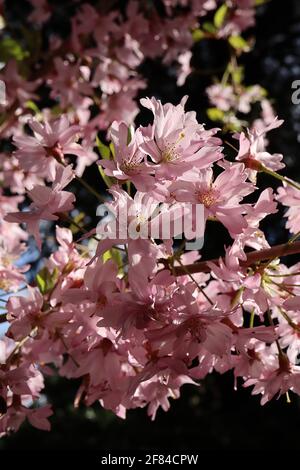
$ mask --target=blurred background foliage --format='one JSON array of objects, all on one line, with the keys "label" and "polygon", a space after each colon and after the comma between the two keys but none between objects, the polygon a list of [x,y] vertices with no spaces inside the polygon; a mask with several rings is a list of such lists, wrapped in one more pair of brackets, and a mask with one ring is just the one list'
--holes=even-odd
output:
[{"label": "blurred background foliage", "polygon": [[[73,409],[72,403],[79,383],[51,377],[46,387],[48,399],[56,413],[51,419],[52,429],[49,433],[39,431],[24,424],[19,432],[0,441],[0,450],[54,450],[157,449],[196,450],[219,449],[233,450],[284,449],[298,449],[300,433],[300,400],[292,396],[292,403],[288,404],[285,397],[261,407],[258,398],[250,396],[250,390],[240,388],[235,392],[233,377],[230,373],[223,376],[215,374],[207,378],[198,388],[185,386],[181,398],[172,402],[171,410],[166,414],[160,409],[155,422],[151,422],[144,409],[129,411],[125,422],[99,407]],[[287,165],[286,174],[300,181],[299,143],[300,139],[300,105],[292,105],[292,82],[300,78],[300,0],[272,0],[258,8],[256,27],[245,34],[257,38],[252,52],[242,55],[240,62],[245,68],[245,85],[259,84],[267,90],[279,117],[285,120],[284,125],[270,135],[270,146],[272,151],[283,154]],[[141,71],[148,81],[148,87],[142,95],[155,96],[165,102],[177,103],[184,94],[189,95],[188,109],[197,111],[199,122],[207,122],[209,127],[216,124],[208,121],[206,111],[209,105],[204,89],[211,83],[214,73],[222,76],[228,61],[228,46],[226,41],[202,40],[194,45],[192,64],[195,70],[188,78],[183,87],[177,87],[173,67],[164,67],[160,61],[146,61],[142,66]],[[229,242],[228,234],[224,230],[208,225],[203,260],[222,255],[225,244]],[[274,244],[286,241],[287,235],[282,218],[270,216],[264,224],[269,242]],[[68,14],[70,2],[52,2],[62,5],[49,25],[49,30],[63,33],[68,30]],[[26,9],[26,2],[9,0],[9,8],[12,24],[22,21],[22,16]],[[89,215],[92,221],[95,213],[94,200],[89,205],[88,194],[76,187],[79,200],[81,195],[85,197],[85,207],[91,207]],[[85,178],[93,185],[99,187],[99,175],[92,169],[86,169]],[[277,186],[264,175],[259,182],[264,186]],[[146,111],[138,116],[137,123],[145,123],[149,117]]]}]

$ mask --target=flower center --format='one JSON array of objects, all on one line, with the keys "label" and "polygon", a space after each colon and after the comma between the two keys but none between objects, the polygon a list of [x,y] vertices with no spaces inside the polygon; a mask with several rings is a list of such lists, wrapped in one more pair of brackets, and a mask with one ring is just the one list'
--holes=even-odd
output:
[{"label": "flower center", "polygon": [[184,132],[180,132],[179,136],[175,143],[171,144],[167,144],[163,152],[162,153],[162,162],[166,163],[173,162],[179,159],[181,155],[176,151],[176,147],[177,145],[185,136]]},{"label": "flower center", "polygon": [[63,162],[64,158],[64,155],[62,147],[60,143],[58,141],[54,146],[50,147],[44,147],[46,155],[46,157],[52,157],[56,159],[59,163]]},{"label": "flower center", "polygon": [[162,154],[162,162],[167,163],[169,163],[177,160],[181,157],[180,156],[177,152],[176,153],[175,146],[172,146],[165,149]]},{"label": "flower center", "polygon": [[120,166],[120,168],[124,173],[129,174],[137,173],[139,170],[138,165],[139,167],[139,162],[133,161],[127,161],[123,160]]},{"label": "flower center", "polygon": [[212,189],[210,189],[206,191],[201,191],[197,193],[197,197],[198,201],[202,204],[207,208],[211,207],[212,205],[216,203],[218,196],[218,194]]},{"label": "flower center", "polygon": [[9,281],[5,279],[0,279],[0,289],[4,291],[9,291],[11,286]]},{"label": "flower center", "polygon": [[100,294],[97,301],[97,307],[100,309],[104,308],[107,304],[107,300],[106,296]]}]

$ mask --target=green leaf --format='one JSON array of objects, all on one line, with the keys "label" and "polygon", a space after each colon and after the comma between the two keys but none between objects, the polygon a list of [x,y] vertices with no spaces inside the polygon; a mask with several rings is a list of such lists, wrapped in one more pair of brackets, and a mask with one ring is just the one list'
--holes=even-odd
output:
[{"label": "green leaf", "polygon": [[102,142],[98,136],[96,138],[96,144],[103,159],[110,159],[111,152],[109,147]]},{"label": "green leaf", "polygon": [[69,227],[72,232],[73,235],[77,234],[80,231],[77,225],[81,226],[83,226],[83,224],[81,225],[81,221],[82,223],[85,217],[85,213],[84,212],[80,212],[80,213],[76,215],[73,219],[75,223],[76,224],[71,224],[70,227]]},{"label": "green leaf", "polygon": [[259,87],[261,88],[261,93],[263,97],[266,97],[268,95],[268,91],[263,87]]},{"label": "green leaf", "polygon": [[235,49],[239,51],[248,52],[250,49],[250,47],[246,40],[242,37],[238,35],[234,35],[236,36],[230,36],[228,39],[229,42],[231,46]]},{"label": "green leaf", "polygon": [[218,31],[217,30],[214,25],[210,22],[204,22],[202,26],[204,31],[205,31],[209,33],[214,34]]},{"label": "green leaf", "polygon": [[103,168],[99,165],[98,164],[98,168],[101,176],[104,182],[109,189],[113,184],[115,184],[115,179],[106,175],[104,172]]},{"label": "green leaf", "polygon": [[111,259],[117,264],[119,271],[119,272],[123,272],[123,263],[122,256],[120,250],[119,250],[115,248],[112,248],[104,253],[103,252],[102,258],[104,263],[110,259]]},{"label": "green leaf", "polygon": [[240,67],[236,67],[232,70],[231,74],[234,84],[239,85],[242,83],[244,76],[244,69],[241,65]]},{"label": "green leaf", "polygon": [[38,107],[32,100],[28,100],[27,102],[26,100],[25,107],[30,110],[31,110],[36,114],[40,114],[40,111]]},{"label": "green leaf", "polygon": [[127,180],[126,183],[126,189],[128,194],[131,195],[131,187],[132,185],[130,180]]},{"label": "green leaf", "polygon": [[205,33],[200,29],[199,28],[192,31],[192,37],[194,42],[197,42],[201,40],[205,37]]},{"label": "green leaf", "polygon": [[217,29],[220,29],[223,24],[224,24],[228,10],[228,6],[226,4],[222,4],[217,10],[214,16],[214,24]]},{"label": "green leaf", "polygon": [[130,126],[128,126],[127,139],[127,146],[129,145],[132,139],[132,127]]},{"label": "green leaf", "polygon": [[44,294],[46,290],[46,282],[43,276],[43,274],[42,269],[36,276],[36,282],[39,289],[42,294]]},{"label": "green leaf", "polygon": [[58,104],[56,105],[51,108],[51,112],[54,117],[57,117],[61,115],[62,114],[62,110],[60,106]]},{"label": "green leaf", "polygon": [[226,123],[226,130],[230,131],[231,132],[238,132],[242,130],[242,125],[240,123],[236,122],[230,122]]},{"label": "green leaf", "polygon": [[114,145],[112,142],[109,144],[109,148],[114,158],[115,158],[115,150]]},{"label": "green leaf", "polygon": [[59,270],[58,268],[54,268],[54,269],[51,273],[47,267],[43,267],[36,276],[36,282],[39,289],[42,295],[44,295],[51,291],[55,286],[59,277]]},{"label": "green leaf", "polygon": [[207,110],[207,114],[210,120],[213,121],[222,121],[224,117],[224,112],[221,110],[217,108],[213,107],[214,108],[208,108]]},{"label": "green leaf", "polygon": [[24,50],[20,44],[12,38],[6,37],[0,42],[0,61],[5,63],[11,59],[13,58],[18,61],[22,61],[25,58],[29,56],[29,52]]},{"label": "green leaf", "polygon": [[41,31],[31,28],[31,29],[24,27],[22,27],[22,32],[24,40],[25,40],[26,48],[29,52],[31,57],[37,60],[41,50],[42,46],[42,38]]}]

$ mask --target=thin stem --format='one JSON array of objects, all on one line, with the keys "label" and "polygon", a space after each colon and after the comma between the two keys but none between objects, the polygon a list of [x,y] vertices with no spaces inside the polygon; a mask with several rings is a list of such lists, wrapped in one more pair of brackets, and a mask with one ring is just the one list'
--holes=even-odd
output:
[{"label": "thin stem", "polygon": [[290,244],[295,242],[300,236],[300,231],[298,232],[292,237],[290,239],[288,242]]},{"label": "thin stem", "polygon": [[76,180],[89,192],[93,195],[101,202],[105,202],[105,200],[103,196],[101,195],[91,186],[82,178],[78,176],[76,176]]},{"label": "thin stem", "polygon": [[286,283],[282,283],[279,285],[283,285],[289,287],[300,287],[300,284]]},{"label": "thin stem", "polygon": [[300,331],[300,327],[296,324],[293,321],[285,311],[280,308],[279,309],[279,310],[284,319],[286,320],[289,325],[290,326],[299,333]]},{"label": "thin stem", "polygon": [[234,150],[237,152],[239,152],[239,150],[232,144],[226,140],[224,142]]},{"label": "thin stem", "polygon": [[38,329],[38,327],[34,327],[28,335],[18,342],[16,344],[14,348],[7,358],[5,362],[5,364],[8,364],[11,360],[13,357],[27,341],[31,338],[32,338],[32,335],[36,333]]},{"label": "thin stem", "polygon": [[252,328],[254,327],[255,311],[255,309],[252,309],[250,320],[250,322],[249,327]]},{"label": "thin stem", "polygon": [[286,394],[286,399],[288,404],[291,404],[292,403],[290,398],[289,391],[287,391]]},{"label": "thin stem", "polygon": [[[23,291],[27,289],[28,286],[27,285],[23,287],[16,291],[12,291],[6,292],[2,295],[5,296],[16,295],[18,293]],[[9,300],[9,296],[7,299],[3,299],[1,296],[0,301],[5,303]],[[1,320],[0,322],[1,324]]]},{"label": "thin stem", "polygon": [[[63,216],[63,220],[69,221],[68,222],[72,225],[73,225],[79,230],[84,233],[88,233],[89,231],[84,227],[83,227],[73,220],[69,215],[65,214]],[[95,236],[96,235],[91,235],[91,237],[95,239],[98,242],[102,241]]]},{"label": "thin stem", "polygon": [[298,190],[300,190],[300,186],[296,183],[288,178],[285,177],[276,172],[273,171],[261,165],[261,171],[262,171],[267,174],[268,174],[276,179],[286,183],[287,184],[293,187]]},{"label": "thin stem", "polygon": [[66,351],[66,352],[69,356],[72,361],[75,365],[75,366],[79,368],[80,366],[76,359],[72,356],[68,350],[69,349],[67,345],[63,336],[61,335],[59,335],[59,337]]},{"label": "thin stem", "polygon": [[300,272],[295,272],[295,273],[279,274],[269,274],[268,272],[268,277],[284,277],[295,276],[300,275]]},{"label": "thin stem", "polygon": [[[73,225],[79,230],[84,233],[88,233],[89,232],[86,228],[81,226],[76,222],[69,216],[65,214],[64,213],[63,220],[69,221],[68,222],[72,225]],[[120,247],[115,245],[113,248],[120,251],[128,253],[127,252],[127,247],[124,249]],[[97,238],[94,234],[90,236],[98,242],[101,242],[101,239]],[[81,249],[82,249],[82,246],[78,245]]]},{"label": "thin stem", "polygon": [[[279,358],[284,356],[284,353],[279,343],[278,339],[276,339],[275,342],[278,350],[278,354]],[[275,327],[275,325],[269,309],[267,312],[268,319],[271,326]]]},{"label": "thin stem", "polygon": [[[213,302],[208,296],[200,285],[192,275],[186,268],[182,263],[180,259],[177,259],[178,263],[180,264],[182,268],[185,272],[185,274],[189,276],[190,278],[195,284],[201,292],[203,295],[213,307],[214,303]],[[174,265],[173,269],[175,272],[176,267]]]},{"label": "thin stem", "polygon": [[283,285],[283,284],[276,283],[275,281],[270,280],[272,283],[273,284],[275,285],[285,292],[286,292],[291,295],[294,296],[297,294],[294,294],[291,290],[284,286]]}]

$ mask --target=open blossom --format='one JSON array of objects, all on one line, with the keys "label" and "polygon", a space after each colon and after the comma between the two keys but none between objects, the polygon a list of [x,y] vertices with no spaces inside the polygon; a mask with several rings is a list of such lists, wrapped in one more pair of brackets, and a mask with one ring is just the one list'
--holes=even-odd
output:
[{"label": "open blossom", "polygon": [[0,426],[0,437],[4,436],[8,431],[17,431],[25,419],[27,418],[31,424],[39,429],[50,430],[50,424],[47,419],[52,413],[51,407],[48,405],[44,407],[32,409],[28,408],[28,402],[37,398],[44,386],[42,374],[34,365],[26,361],[19,365],[9,364],[10,357],[15,347],[15,342],[6,337],[0,340],[0,397],[1,403]]},{"label": "open blossom", "polygon": [[221,148],[218,146],[220,142],[218,138],[212,137],[216,130],[205,131],[203,126],[199,124],[196,119],[195,113],[191,112],[185,112],[184,107],[188,97],[184,97],[179,105],[176,106],[169,104],[162,105],[162,103],[154,99],[142,99],[141,102],[143,106],[151,110],[154,116],[153,125],[141,130],[144,142],[139,147],[145,154],[149,155],[155,164],[155,174],[157,178],[171,179],[180,176],[185,172],[195,167],[200,168],[208,167],[214,162],[222,158]]},{"label": "open blossom", "polygon": [[[154,421],[159,406],[166,412],[170,407],[169,398],[180,397],[180,387],[184,384],[196,384],[191,377],[189,377],[187,369],[181,365],[179,361],[177,362],[162,358],[163,359],[158,360],[155,365],[145,368],[145,371],[139,376],[132,380],[130,391],[131,393],[134,391],[134,398],[137,403],[145,401],[148,403],[148,414]],[[137,386],[136,390],[133,390]]]},{"label": "open blossom", "polygon": [[12,59],[7,62],[6,66],[0,74],[0,79],[5,83],[6,87],[5,100],[5,104],[1,103],[0,105],[0,109],[5,108],[12,106],[16,103],[18,108],[19,105],[23,105],[26,101],[37,98],[35,93],[34,93],[38,85],[39,81],[30,82],[26,81],[21,75],[18,70],[17,62]]},{"label": "open blossom", "polygon": [[247,222],[247,226],[239,236],[235,240],[233,246],[235,246],[235,251],[237,255],[240,249],[241,259],[244,258],[243,249],[247,246],[257,250],[260,250],[264,248],[269,248],[270,246],[265,237],[264,234],[260,228],[261,221],[266,217],[277,212],[277,204],[274,199],[276,197],[270,187],[261,193],[257,201],[249,210],[245,218]]},{"label": "open blossom", "polygon": [[252,0],[226,0],[226,5],[230,8],[229,12],[226,16],[224,23],[220,29],[219,28],[218,35],[221,37],[226,37],[232,35],[238,35],[244,30],[254,25],[255,23],[255,8],[254,10],[255,2]]},{"label": "open blossom", "polygon": [[100,63],[97,69],[93,78],[93,85],[99,85],[103,91],[105,93],[109,95],[120,92],[124,83],[128,80],[130,72],[128,68],[124,65],[119,62],[107,58]]},{"label": "open blossom", "polygon": [[211,169],[200,171],[192,181],[179,181],[170,186],[169,190],[177,201],[203,204],[205,220],[212,217],[222,222],[232,236],[239,234],[247,225],[246,219],[244,218],[243,214],[247,213],[247,205],[240,204],[244,197],[254,191],[254,186],[250,183],[246,182],[247,175],[243,164],[236,164],[228,167],[213,181],[213,173]]},{"label": "open blossom", "polygon": [[3,219],[7,213],[17,210],[18,204],[22,202],[23,198],[22,196],[6,197],[0,189],[0,215],[2,219],[0,222],[0,289],[7,291],[16,291],[25,281],[25,277],[24,272],[28,270],[28,266],[17,267],[16,262],[26,249],[26,242],[28,238],[28,234],[19,226],[15,225],[13,227]]},{"label": "open blossom", "polygon": [[139,88],[144,88],[145,86],[144,82],[135,79],[130,82],[118,93],[108,95],[101,108],[101,114],[99,118],[97,118],[99,122],[99,128],[106,130],[115,120],[122,121],[128,123],[132,123],[136,117],[139,111],[136,102],[133,100]]},{"label": "open blossom", "polygon": [[154,184],[153,179],[150,175],[155,170],[145,163],[145,155],[139,148],[142,138],[139,131],[134,132],[123,122],[120,123],[114,122],[110,129],[110,133],[114,147],[114,160],[108,160],[104,159],[99,162],[104,167],[106,175],[114,177],[122,181],[130,180],[135,185],[138,190],[142,191],[146,191],[147,187]]},{"label": "open blossom", "polygon": [[289,391],[293,391],[299,395],[300,389],[300,367],[293,365],[285,355],[281,354],[278,358],[277,364],[269,364],[258,378],[251,378],[246,381],[244,385],[245,387],[255,385],[251,394],[262,394],[261,403],[263,405],[272,399],[277,394],[279,396]]},{"label": "open blossom", "polygon": [[190,63],[192,56],[192,55],[191,51],[187,51],[181,54],[180,54],[178,58],[178,62],[180,67],[180,72],[178,76],[177,83],[178,86],[182,86],[185,82],[187,77],[189,76],[192,71],[192,69]]},{"label": "open blossom", "polygon": [[250,177],[254,178],[255,171],[259,170],[261,165],[274,171],[284,168],[285,165],[281,161],[283,157],[281,154],[271,154],[266,151],[264,137],[266,133],[273,129],[277,128],[282,125],[283,121],[276,118],[273,122],[263,128],[250,130],[246,133],[243,132],[238,135],[239,141],[239,152],[236,158],[236,160],[244,162],[250,170]]},{"label": "open blossom", "polygon": [[92,91],[91,85],[89,84],[90,70],[88,67],[82,66],[79,63],[73,64],[67,61],[64,61],[60,58],[55,58],[55,72],[49,80],[52,89],[51,96],[54,98],[59,99],[60,105],[62,109],[66,109],[71,105],[77,108],[87,107],[92,104],[92,100],[86,97],[90,95]]},{"label": "open blossom", "polygon": [[99,326],[112,327],[121,334],[123,338],[130,338],[137,336],[155,320],[159,325],[160,321],[163,325],[170,311],[175,310],[174,303],[172,298],[174,294],[175,286],[172,287],[174,280],[168,273],[157,274],[148,285],[146,289],[144,288],[145,282],[145,267],[140,264],[137,267],[131,268],[130,277],[130,286],[133,291],[129,293],[120,292],[114,296],[112,304],[109,309],[105,309],[100,313],[101,319],[98,324]]},{"label": "open blossom", "polygon": [[64,116],[52,123],[46,121],[43,125],[37,121],[30,121],[29,125],[35,136],[26,135],[14,137],[14,143],[17,148],[15,155],[19,162],[21,168],[32,173],[36,173],[47,178],[51,181],[55,179],[55,174],[58,163],[65,163],[65,154],[71,154],[75,155],[79,158],[84,155],[84,151],[82,147],[76,143],[80,129],[80,126],[70,126],[67,118]]},{"label": "open blossom", "polygon": [[206,89],[207,94],[211,103],[219,109],[223,111],[228,111],[235,106],[236,102],[236,96],[235,98],[233,87],[229,85],[224,86],[220,84],[214,84]]},{"label": "open blossom", "polygon": [[279,343],[282,348],[287,350],[286,351],[287,356],[292,363],[297,363],[297,358],[300,352],[299,324],[300,322],[299,316],[299,312],[289,312],[288,316],[292,320],[293,324],[291,325],[286,321],[282,320],[282,316],[280,323],[278,327],[278,333],[280,337]]},{"label": "open blossom", "polygon": [[117,266],[111,259],[104,263],[99,259],[87,268],[84,275],[83,284],[80,288],[69,288],[63,295],[63,300],[74,304],[86,301],[94,304],[95,310],[96,313],[101,314],[101,310],[107,305],[108,299],[112,296],[114,291],[116,291],[117,277]]},{"label": "open blossom", "polygon": [[217,83],[210,86],[206,89],[207,94],[212,105],[225,112],[230,111],[237,112],[241,112],[246,114],[250,112],[251,108],[251,104],[262,99],[263,95],[263,90],[260,86],[256,85],[242,89],[237,91],[232,85],[225,85],[221,83]]},{"label": "open blossom", "polygon": [[1,176],[2,184],[4,188],[8,188],[14,193],[22,195],[26,192],[27,189],[31,189],[33,185],[41,183],[43,180],[38,174],[34,174],[30,172],[25,173],[20,166],[17,158],[13,155],[1,154],[0,157],[1,172]]},{"label": "open blossom", "polygon": [[[146,193],[136,192],[134,198],[130,197],[127,192],[121,189],[117,186],[112,186],[109,191],[113,196],[113,201],[105,204],[105,210],[110,212],[112,216],[112,220],[103,219],[98,225],[96,230],[102,239],[97,248],[97,256],[109,249],[114,245],[129,243],[129,246],[140,240],[147,240],[151,238],[166,240],[170,240],[171,237],[179,235],[184,232],[184,225],[176,222],[182,220],[187,211],[184,206],[175,202],[170,206],[167,204],[160,205],[160,203]],[[170,225],[165,224],[167,217]]]},{"label": "open blossom", "polygon": [[278,188],[277,200],[283,204],[283,205],[288,207],[286,214],[287,219],[286,226],[290,231],[290,232],[295,234],[300,231],[300,190],[289,185],[284,182],[283,186]]},{"label": "open blossom", "polygon": [[61,166],[57,168],[56,176],[51,189],[51,187],[36,185],[32,190],[28,191],[28,195],[32,201],[29,207],[29,210],[25,212],[13,212],[8,214],[5,218],[6,222],[26,223],[28,232],[34,236],[39,248],[41,248],[41,241],[39,233],[39,224],[40,220],[48,220],[53,221],[58,220],[59,216],[58,214],[72,210],[75,197],[72,193],[62,190],[74,177],[73,172],[70,166],[65,168]]},{"label": "open blossom", "polygon": [[21,425],[24,421],[27,418],[31,425],[41,430],[48,431],[50,430],[50,423],[47,418],[53,414],[50,405],[39,408],[33,409],[28,408],[22,405],[15,407],[9,407],[7,411],[0,421],[0,437],[6,435],[7,430],[15,432],[19,429]]},{"label": "open blossom", "polygon": [[10,334],[16,339],[20,339],[29,334],[34,327],[38,323],[42,316],[43,298],[38,289],[28,288],[28,297],[16,296],[11,296],[7,304],[8,318],[10,322]]}]

